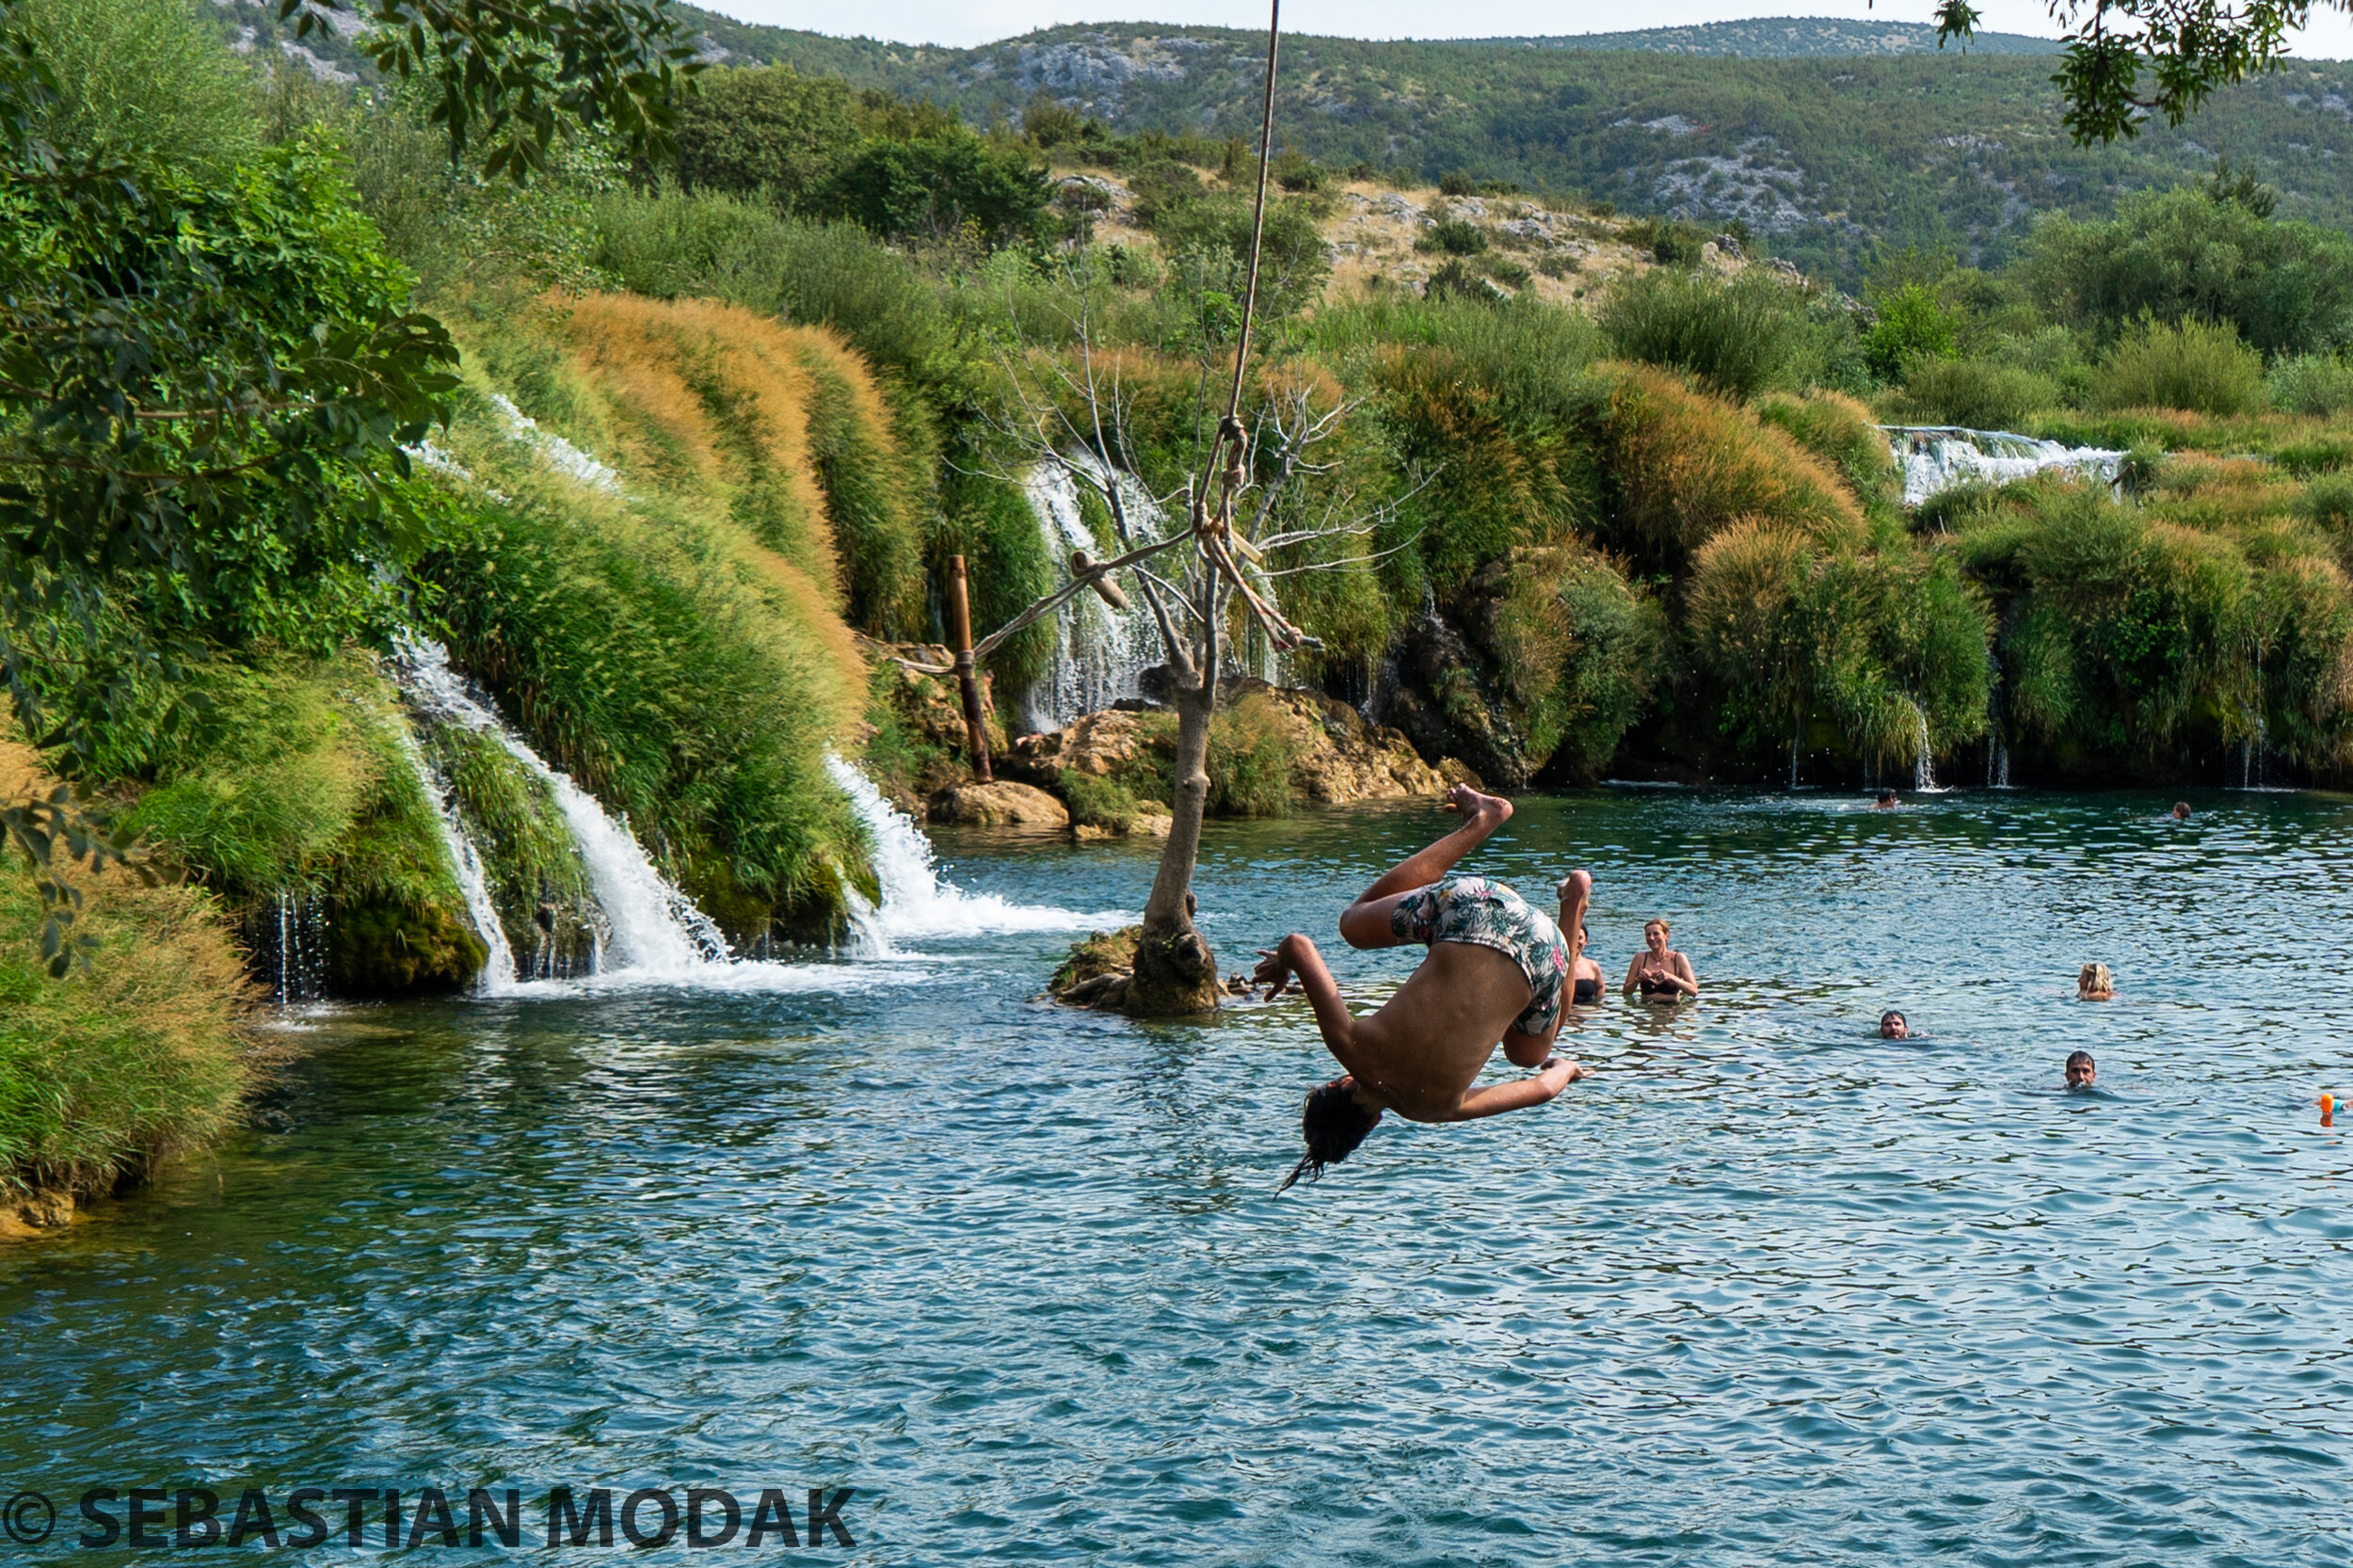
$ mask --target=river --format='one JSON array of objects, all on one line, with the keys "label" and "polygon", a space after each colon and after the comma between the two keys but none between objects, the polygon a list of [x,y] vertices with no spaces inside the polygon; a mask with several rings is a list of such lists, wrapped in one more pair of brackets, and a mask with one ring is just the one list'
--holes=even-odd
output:
[{"label": "river", "polygon": [[[855,1487],[834,1561],[1237,1564],[2344,1562],[2353,1558],[2353,1215],[2345,1133],[2319,1128],[2315,1094],[2352,1091],[2353,799],[2217,792],[2177,826],[2159,797],[1955,792],[1879,814],[1854,797],[1614,790],[1530,801],[1475,864],[1537,894],[1572,863],[1595,869],[1594,949],[1616,979],[1650,914],[1668,915],[1706,994],[1664,1015],[1611,999],[1578,1023],[1575,1048],[1599,1073],[1542,1110],[1447,1128],[1385,1124],[1319,1185],[1273,1195],[1297,1153],[1300,1096],[1334,1071],[1297,1001],[1235,1008],[1212,1027],[1141,1027],[1034,1000],[1066,932],[903,937],[898,956],[771,969],[734,988],[599,988],[306,1016],[255,1128],[48,1242],[0,1249],[0,1481],[59,1498],[52,1561],[151,1561],[119,1549],[62,1552],[83,1486],[575,1487]],[[1294,924],[1317,936],[1353,994],[1377,1000],[1417,953],[1346,953],[1330,929],[1349,895],[1445,822],[1420,804],[1211,826],[1198,883],[1209,934],[1229,970]],[[1112,911],[1141,906],[1153,849],[944,840],[952,878],[1020,904]],[[2075,1002],[2072,976],[2089,958],[2115,969],[2117,1001]],[[2058,1091],[2070,1049],[2098,1056],[2097,1094]],[[373,1544],[261,1554],[269,1561],[345,1562],[381,1548]],[[1931,1037],[1897,1045],[1872,1037],[1888,1005]],[[674,1541],[632,1560],[737,1560]]]}]

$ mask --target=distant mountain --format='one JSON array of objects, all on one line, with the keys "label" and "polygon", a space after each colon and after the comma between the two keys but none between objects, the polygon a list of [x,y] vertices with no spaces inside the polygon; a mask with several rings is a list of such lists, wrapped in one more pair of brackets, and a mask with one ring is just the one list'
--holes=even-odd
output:
[{"label": "distant mountain", "polygon": [[[1937,28],[1929,24],[1820,17],[1793,17],[1737,21],[1626,32],[1489,40],[1484,41],[1530,47],[1763,58],[1892,56],[1938,53]],[[1980,33],[1965,46],[1970,54],[2048,55],[2058,52],[2057,40],[2015,34]],[[1959,53],[1961,45],[1946,45],[1947,53]]]},{"label": "distant mountain", "polygon": [[[1793,261],[1849,280],[1875,246],[1945,246],[1989,264],[2009,252],[2038,212],[2104,215],[2121,192],[2201,176],[2219,153],[2252,162],[2282,193],[2283,215],[2353,226],[2353,63],[2307,61],[2220,94],[2179,130],[2149,121],[2138,137],[2105,148],[2074,148],[2060,123],[2049,41],[2010,35],[1939,53],[1926,26],[1802,18],[1565,39],[1428,42],[1287,38],[1277,126],[1281,141],[1330,164],[1402,167],[1426,179],[1451,170],[1716,223],[1740,217]],[[1013,119],[1039,92],[1116,128],[1250,137],[1256,133],[1264,35],[1250,31],[1135,24],[1062,26],[969,49],[907,46],[751,26],[709,17],[711,43],[740,63],[776,61],[955,106],[976,123]]]}]

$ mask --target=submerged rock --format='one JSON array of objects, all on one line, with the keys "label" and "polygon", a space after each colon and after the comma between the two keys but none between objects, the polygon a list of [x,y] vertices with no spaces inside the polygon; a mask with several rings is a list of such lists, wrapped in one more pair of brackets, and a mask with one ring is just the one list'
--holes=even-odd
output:
[{"label": "submerged rock", "polygon": [[1067,828],[1070,815],[1062,803],[1043,791],[1027,784],[1001,780],[991,783],[970,783],[948,786],[932,795],[927,812],[933,822],[980,826],[1007,826]]}]

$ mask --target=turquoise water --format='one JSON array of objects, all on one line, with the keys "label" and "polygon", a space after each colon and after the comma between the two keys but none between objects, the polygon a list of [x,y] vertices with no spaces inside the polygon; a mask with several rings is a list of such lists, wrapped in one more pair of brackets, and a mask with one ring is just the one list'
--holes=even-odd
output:
[{"label": "turquoise water", "polygon": [[[1706,995],[1663,1015],[1613,1000],[1582,1017],[1576,1048],[1600,1071],[1545,1109],[1454,1128],[1385,1125],[1319,1186],[1273,1194],[1296,1154],[1299,1097],[1334,1071],[1299,1003],[1235,1009],[1211,1027],[1144,1028],[1033,1000],[1064,935],[922,938],[902,959],[809,966],[764,992],[643,991],[352,1012],[310,1021],[258,1129],[53,1241],[0,1250],[0,1484],[69,1497],[83,1485],[659,1487],[855,1486],[844,1561],[1158,1564],[2332,1563],[2353,1560],[2353,1159],[2312,1102],[2353,1090],[2345,933],[2353,911],[2353,801],[2318,795],[2213,794],[2178,828],[2156,797],[1947,794],[1889,817],[1851,799],[1621,791],[1531,802],[1475,864],[1537,893],[1573,863],[1595,868],[1594,947],[1615,981],[1651,913],[1669,915]],[[1199,880],[1207,929],[1229,968],[1293,925],[1318,936],[1353,993],[1375,1000],[1416,954],[1347,954],[1330,930],[1348,896],[1446,821],[1418,805],[1213,827]],[[1028,904],[1109,911],[1141,904],[1150,849],[946,841],[954,879]],[[2116,970],[2120,1000],[2073,1001],[2073,970],[2095,957]],[[2078,1047],[2099,1057],[2099,1095],[2058,1093],[2061,1058]],[[1934,1037],[1894,1045],[1871,1037],[1891,1004]],[[674,1543],[631,1560],[738,1560]],[[267,1560],[350,1561],[342,1540]]]}]

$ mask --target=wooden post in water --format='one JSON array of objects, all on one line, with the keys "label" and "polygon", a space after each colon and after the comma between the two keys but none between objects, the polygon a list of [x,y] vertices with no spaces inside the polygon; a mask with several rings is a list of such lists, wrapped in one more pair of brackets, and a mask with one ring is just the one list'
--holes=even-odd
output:
[{"label": "wooden post in water", "polygon": [[973,653],[965,557],[958,553],[951,557],[949,606],[952,648],[967,728],[972,769],[977,782],[993,782],[986,732]]}]

